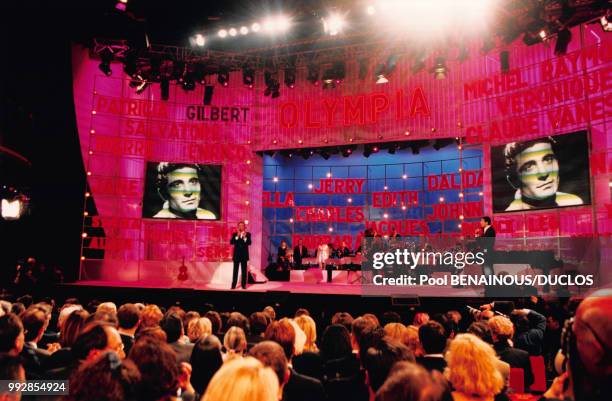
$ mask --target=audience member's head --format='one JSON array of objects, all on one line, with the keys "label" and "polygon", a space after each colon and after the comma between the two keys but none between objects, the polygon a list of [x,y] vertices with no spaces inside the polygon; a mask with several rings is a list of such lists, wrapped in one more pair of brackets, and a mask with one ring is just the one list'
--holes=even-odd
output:
[{"label": "audience member's head", "polygon": [[75,342],[84,326],[89,314],[86,310],[81,309],[77,309],[72,312],[65,320],[62,325],[62,328],[60,332],[59,341],[62,347],[71,347]]},{"label": "audience member's head", "polygon": [[367,319],[363,317],[359,317],[353,321],[351,327],[351,338],[352,346],[354,350],[358,350],[360,341],[362,336],[364,332],[374,330],[377,326],[371,319]]},{"label": "audience member's head", "polygon": [[268,320],[264,312],[255,312],[250,315],[249,319],[250,329],[251,334],[257,336],[262,336],[266,329],[268,324]]},{"label": "audience member's head", "polygon": [[317,335],[316,322],[308,315],[302,314],[294,319],[295,322],[300,328],[304,333],[306,337],[305,343],[303,349],[304,351],[313,352],[317,352],[318,350],[316,343]]},{"label": "audience member's head", "polygon": [[167,342],[167,336],[164,330],[163,330],[158,326],[153,326],[151,327],[142,328],[135,334],[135,341],[139,341],[141,339],[145,338],[149,338],[157,340],[163,342]]},{"label": "audience member's head", "polygon": [[419,327],[419,339],[425,353],[426,354],[440,354],[444,352],[447,343],[447,339],[444,328],[441,324],[435,321],[429,321]]},{"label": "audience member's head", "polygon": [[284,351],[280,345],[273,341],[262,341],[254,346],[249,352],[249,355],[259,360],[263,365],[271,368],[275,373],[282,389],[282,388],[289,378],[289,374],[288,363]]},{"label": "audience member's head", "polygon": [[115,315],[117,314],[117,308],[114,302],[104,302],[102,303],[101,303],[97,306],[96,313],[99,312],[103,312]]},{"label": "audience member's head", "polygon": [[89,315],[87,323],[90,323],[95,321],[107,323],[115,327],[119,326],[118,325],[117,315],[113,313],[109,313],[105,311],[101,310],[103,311],[98,311],[93,314]]},{"label": "audience member's head", "polygon": [[172,343],[177,342],[183,334],[183,329],[182,320],[178,314],[172,312],[168,312],[163,318],[160,322],[160,326],[167,336],[167,342]]},{"label": "audience member's head", "polygon": [[210,320],[204,316],[200,318],[194,318],[189,321],[187,329],[187,335],[189,339],[193,344],[204,338],[212,334],[212,324]]},{"label": "audience member's head", "polygon": [[189,322],[193,321],[191,320],[197,319],[201,317],[200,313],[196,311],[187,311],[183,317],[183,325],[184,333],[187,333],[188,331]]},{"label": "audience member's head", "polygon": [[231,326],[225,334],[224,339],[224,346],[227,352],[230,357],[235,356],[241,356],[246,351],[247,345],[246,337],[245,333],[241,327],[235,326]]},{"label": "audience member's head", "polygon": [[19,316],[23,325],[26,342],[30,342],[37,343],[42,337],[48,325],[48,321],[46,312],[40,308],[33,306],[25,311]]},{"label": "audience member's head", "polygon": [[[26,379],[26,375],[25,370],[22,364],[22,359],[18,356],[5,353],[0,353],[0,378],[3,380],[7,380],[17,382],[24,382]],[[4,392],[0,389],[0,400],[7,401],[11,400],[19,401],[21,397],[21,393],[17,392],[17,393]],[[1,317],[7,316],[5,315]]]},{"label": "audience member's head", "polygon": [[447,339],[452,339],[458,333],[459,329],[458,325],[455,322],[452,316],[447,314],[437,314],[431,319],[441,324],[444,329]]},{"label": "audience member's head", "polygon": [[415,357],[423,356],[424,352],[421,345],[418,332],[420,331],[416,326],[412,325],[407,326],[403,343],[414,353]]},{"label": "audience member's head", "polygon": [[361,316],[361,317],[365,319],[370,320],[376,327],[380,327],[381,326],[379,321],[375,314],[370,313],[366,313]]},{"label": "audience member's head", "polygon": [[[79,310],[83,310],[82,306],[80,305],[75,305],[71,304],[69,305],[65,305],[60,311],[58,318],[57,327],[60,331],[61,332],[63,325],[65,321],[68,317],[71,314],[75,311]],[[89,312],[88,315],[89,317]]]},{"label": "audience member's head", "polygon": [[490,327],[488,323],[484,321],[475,321],[468,327],[467,332],[475,335],[487,343],[493,344],[493,340]]},{"label": "audience member's head", "polygon": [[350,333],[352,329],[353,318],[349,313],[345,312],[339,312],[335,314],[334,314],[331,320],[331,325],[340,324],[346,327],[346,328],[349,332]]},{"label": "audience member's head", "polygon": [[498,369],[498,360],[493,348],[482,340],[474,335],[470,334],[459,334],[450,344],[446,357],[448,368],[446,372],[447,379],[455,390],[471,397],[482,398],[488,398],[500,393],[504,385],[503,379]]},{"label": "audience member's head", "polygon": [[222,327],[222,322],[221,317],[219,313],[211,310],[205,313],[204,316],[210,320],[212,325],[212,333],[216,335],[220,334],[221,333]]},{"label": "audience member's head", "polygon": [[381,324],[383,327],[390,323],[401,323],[401,317],[397,312],[391,311],[387,311],[382,315]]},{"label": "audience member's head", "polygon": [[77,360],[90,362],[96,360],[106,352],[113,351],[117,353],[121,358],[125,358],[124,346],[118,331],[112,326],[107,323],[99,322],[93,322],[84,327],[72,346],[72,352]]},{"label": "audience member's head", "polygon": [[141,317],[141,313],[136,305],[132,303],[127,303],[122,305],[118,310],[117,315],[119,328],[125,330],[136,330],[140,322]]},{"label": "audience member's head", "polygon": [[503,316],[494,316],[487,321],[491,332],[492,338],[495,343],[506,343],[513,337],[514,333],[514,326],[511,320]]},{"label": "audience member's head", "polygon": [[388,323],[383,327],[384,332],[386,336],[391,338],[406,345],[407,329],[402,323],[396,322]]},{"label": "audience member's head", "polygon": [[241,313],[235,312],[230,313],[226,326],[228,329],[233,326],[241,328],[244,332],[246,334],[250,332],[248,319]]},{"label": "audience member's head", "polygon": [[430,320],[429,316],[430,315],[424,312],[419,312],[417,313],[416,313],[413,319],[413,323],[412,324],[417,327],[417,328],[426,323]]},{"label": "audience member's head", "polygon": [[352,353],[350,334],[344,325],[338,324],[332,324],[325,329],[321,341],[320,354],[324,361],[334,360],[349,357]]},{"label": "audience member's head", "polygon": [[198,393],[203,394],[211,379],[221,366],[223,362],[221,350],[222,346],[218,338],[214,335],[209,335],[195,343],[189,362],[192,366],[191,384]]},{"label": "audience member's head", "polygon": [[93,362],[84,364],[71,376],[69,386],[71,398],[76,401],[88,401],[105,400],[112,401],[135,400],[137,397],[141,379],[139,370],[132,361],[128,360],[122,361],[120,357],[114,352],[107,352]]},{"label": "audience member's head", "polygon": [[569,368],[575,400],[591,400],[602,401],[608,399],[612,391],[612,290],[606,289],[597,291],[581,303],[576,311],[569,347]]},{"label": "audience member's head", "polygon": [[159,400],[176,395],[179,384],[179,371],[175,354],[171,347],[166,343],[155,340],[151,338],[146,338],[135,342],[130,351],[129,357],[137,366],[141,374],[141,399],[146,400]]},{"label": "audience member's head", "polygon": [[309,316],[310,316],[310,312],[307,309],[303,308],[298,308],[295,313],[294,316],[294,318],[297,318],[304,315]]},{"label": "audience member's head", "polygon": [[375,401],[442,401],[452,399],[448,385],[442,374],[436,371],[429,372],[421,366],[410,362],[399,362],[394,365],[387,379],[379,389],[376,394]]},{"label": "audience member's head", "polygon": [[388,338],[382,338],[362,353],[361,358],[363,366],[367,372],[368,384],[375,393],[380,388],[385,381],[392,367],[396,362],[403,361],[415,362],[414,356],[407,347],[400,343]]},{"label": "audience member's head", "polygon": [[267,314],[269,317],[271,322],[276,320],[276,314],[275,309],[271,306],[266,306],[263,310],[263,312]]},{"label": "audience member's head", "polygon": [[163,314],[158,306],[153,304],[149,304],[151,305],[146,305],[144,309],[141,314],[141,327],[145,328],[147,327],[158,326],[163,317]]},{"label": "audience member's head", "polygon": [[268,327],[265,332],[264,337],[267,340],[273,341],[279,344],[282,348],[288,361],[291,361],[295,351],[295,336],[296,338],[295,330],[289,319],[285,318],[278,321],[273,321]]},{"label": "audience member's head", "polygon": [[26,310],[25,305],[19,302],[16,302],[11,305],[11,307],[10,312],[18,316]]},{"label": "audience member's head", "polygon": [[279,385],[277,377],[271,369],[265,366],[255,358],[248,357],[231,361],[223,365],[213,377],[201,401],[278,401],[279,397]]},{"label": "audience member's head", "polygon": [[11,355],[16,356],[20,354],[23,348],[25,340],[24,329],[21,321],[17,315],[10,313],[0,317],[0,353],[7,353]]}]

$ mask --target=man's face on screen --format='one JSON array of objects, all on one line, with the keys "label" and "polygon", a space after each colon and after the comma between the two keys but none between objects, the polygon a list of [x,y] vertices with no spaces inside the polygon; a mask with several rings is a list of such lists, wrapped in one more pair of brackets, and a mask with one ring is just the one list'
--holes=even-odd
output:
[{"label": "man's face on screen", "polygon": [[522,195],[529,198],[538,200],[547,198],[555,195],[558,190],[559,182],[559,165],[550,143],[542,142],[527,148],[517,156],[517,171],[521,186]]},{"label": "man's face on screen", "polygon": [[182,167],[167,174],[167,177],[170,209],[179,211],[184,213],[188,213],[197,210],[200,201],[201,191],[201,186],[196,168],[191,167]]}]

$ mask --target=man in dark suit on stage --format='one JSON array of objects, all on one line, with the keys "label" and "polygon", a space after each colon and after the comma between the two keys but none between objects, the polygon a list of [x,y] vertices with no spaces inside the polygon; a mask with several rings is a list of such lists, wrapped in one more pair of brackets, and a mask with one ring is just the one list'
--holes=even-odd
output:
[{"label": "man in dark suit on stage", "polygon": [[293,254],[294,265],[297,267],[301,266],[302,264],[303,259],[309,257],[308,250],[303,244],[303,240],[300,239],[297,246],[295,246]]},{"label": "man in dark suit on stage", "polygon": [[483,216],[480,221],[482,232],[478,241],[481,249],[485,253],[484,257],[483,272],[486,275],[490,275],[494,274],[493,269],[493,252],[495,241],[496,233],[491,223],[491,218],[488,216]]},{"label": "man in dark suit on stage", "polygon": [[231,288],[235,289],[237,282],[238,272],[238,268],[240,264],[241,276],[241,285],[243,289],[246,289],[248,272],[247,267],[247,263],[249,259],[249,253],[248,248],[251,244],[251,234],[245,230],[245,223],[242,221],[238,223],[238,231],[233,233],[230,242],[230,244],[234,246],[233,255],[233,261],[234,265],[233,270],[232,284]]}]

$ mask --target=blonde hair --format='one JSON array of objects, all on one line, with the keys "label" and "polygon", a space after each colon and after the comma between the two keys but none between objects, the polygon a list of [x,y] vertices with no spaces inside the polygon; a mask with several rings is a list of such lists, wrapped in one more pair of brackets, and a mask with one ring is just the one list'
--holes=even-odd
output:
[{"label": "blonde hair", "polygon": [[99,304],[96,310],[96,314],[98,312],[103,312],[108,313],[115,316],[117,315],[117,308],[114,302],[104,302]]},{"label": "blonde hair", "polygon": [[187,331],[187,336],[192,343],[198,342],[197,341],[206,337],[212,333],[212,323],[208,318],[204,317],[196,318],[190,320],[188,324]]},{"label": "blonde hair", "polygon": [[226,350],[229,354],[237,354],[241,355],[246,351],[247,345],[246,337],[244,332],[242,328],[235,326],[231,326],[225,335],[223,343]]},{"label": "blonde hair", "polygon": [[458,334],[450,344],[446,357],[448,368],[445,373],[447,378],[455,390],[471,396],[486,397],[493,396],[499,393],[503,389],[504,383],[503,379],[498,369],[498,360],[494,350],[490,345],[474,335],[470,334]]},{"label": "blonde hair", "polygon": [[221,366],[212,378],[201,401],[278,401],[279,393],[279,383],[276,375],[271,368],[265,366],[256,359],[252,357],[247,357],[230,361]]},{"label": "blonde hair", "polygon": [[512,322],[508,318],[501,316],[495,316],[488,320],[488,324],[491,330],[492,334],[501,339],[512,339],[514,332],[514,326]]},{"label": "blonde hair", "polygon": [[392,322],[385,325],[383,329],[386,336],[404,344],[406,344],[405,339],[407,335],[407,330],[405,326],[401,323],[396,322]]},{"label": "blonde hair", "polygon": [[163,316],[162,312],[158,306],[154,304],[150,304],[145,306],[142,312],[141,317],[141,328],[158,326]]},{"label": "blonde hair", "polygon": [[300,327],[306,336],[306,339],[303,350],[313,352],[319,352],[316,344],[317,335],[316,324],[314,320],[309,316],[305,315],[301,315],[295,319],[296,324]]}]

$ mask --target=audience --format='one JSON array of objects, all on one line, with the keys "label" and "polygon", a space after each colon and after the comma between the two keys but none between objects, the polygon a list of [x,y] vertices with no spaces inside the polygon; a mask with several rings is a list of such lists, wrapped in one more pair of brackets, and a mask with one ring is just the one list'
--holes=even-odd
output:
[{"label": "audience", "polygon": [[473,334],[459,334],[450,344],[446,357],[448,368],[445,372],[446,376],[454,390],[452,396],[454,401],[493,401],[496,395],[502,392],[504,383],[501,375],[496,367],[497,358],[492,347]]},{"label": "audience", "polygon": [[213,377],[203,398],[202,401],[279,401],[279,383],[277,377],[272,370],[253,357],[245,358],[231,361],[223,365]]},{"label": "audience", "polygon": [[[23,297],[16,304],[0,299],[0,372],[5,379],[70,379],[71,400],[224,400],[228,399],[253,400],[405,401],[475,401],[506,400],[510,367],[523,369],[526,392],[534,380],[529,355],[544,355],[546,364],[552,368],[555,355],[559,374],[543,397],[550,401],[606,401],[611,393],[612,365],[610,355],[612,332],[612,293],[603,291],[597,297],[559,302],[538,299],[537,304],[528,300],[497,301],[462,315],[455,310],[444,312],[434,309],[417,313],[411,326],[403,326],[400,313],[390,311],[376,315],[368,313],[354,319],[347,311],[325,316],[312,309],[299,308],[286,319],[287,309],[278,305],[246,316],[240,312],[218,313],[207,303],[203,316],[197,311],[185,312],[176,302],[164,315],[162,306],[127,303],[122,305],[106,300],[85,300],[86,310],[74,298],[56,306],[54,300]],[[576,313],[572,323],[563,331],[564,320]],[[223,347],[215,333],[224,332]],[[514,304],[528,305],[530,309],[517,309]],[[466,326],[468,335],[460,333]],[[278,316],[275,308],[284,312]]]},{"label": "audience", "polygon": [[131,303],[128,303],[121,306],[117,312],[118,326],[118,330],[125,348],[125,353],[128,354],[134,343],[135,334],[141,322],[141,314],[137,306]]},{"label": "audience", "polygon": [[215,335],[209,335],[195,343],[194,348],[189,361],[192,367],[191,383],[195,390],[199,394],[203,394],[210,381],[213,376],[223,364],[222,345],[219,340]]},{"label": "audience", "polygon": [[495,316],[488,320],[488,324],[490,328],[493,341],[493,345],[496,353],[501,360],[507,363],[513,368],[519,368],[523,370],[524,384],[524,388],[528,389],[534,381],[534,377],[528,352],[512,347],[511,342],[514,332],[514,328],[512,322],[507,318],[503,316]]},{"label": "audience", "polygon": [[422,365],[429,371],[435,370],[442,373],[446,367],[446,361],[444,357],[444,353],[447,343],[447,339],[444,327],[439,323],[435,321],[429,321],[421,325],[418,330],[419,340],[423,349],[424,355],[418,358],[418,363]]}]

